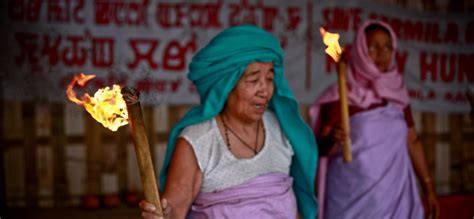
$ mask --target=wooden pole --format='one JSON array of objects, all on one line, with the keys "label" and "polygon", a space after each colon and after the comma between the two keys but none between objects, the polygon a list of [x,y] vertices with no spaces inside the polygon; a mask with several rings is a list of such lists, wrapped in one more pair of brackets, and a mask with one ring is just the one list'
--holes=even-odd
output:
[{"label": "wooden pole", "polygon": [[159,216],[163,216],[158,189],[158,185],[156,181],[155,173],[149,146],[147,135],[144,124],[142,112],[139,97],[139,92],[133,88],[124,87],[121,92],[126,103],[131,130],[138,164],[146,201],[156,206],[156,209],[154,213]]},{"label": "wooden pole", "polygon": [[[84,204],[85,209],[96,209],[100,207],[100,203],[99,196],[101,192],[101,175],[103,171],[102,159],[103,155],[102,132],[102,127],[93,117],[89,116],[84,116],[86,128],[85,131],[86,155],[86,161],[87,159],[86,168],[86,178],[85,193],[83,198]],[[85,110],[83,114],[88,114]]]},{"label": "wooden pole", "polygon": [[[2,145],[0,148],[0,211],[4,213],[0,213],[0,217],[6,217],[7,206],[6,185],[5,164],[5,154],[7,145],[5,141],[4,142],[5,137],[4,133],[5,127],[3,126],[7,123],[4,122],[5,119],[4,110],[6,106],[5,101],[3,95],[3,87],[0,87],[0,144]],[[2,80],[3,82],[3,77]]]},{"label": "wooden pole", "polygon": [[[117,145],[117,160],[120,161],[126,161],[128,156],[127,153],[127,147],[129,140],[129,135],[128,137],[125,129],[119,129],[118,128],[116,137]],[[127,167],[127,163],[125,162],[118,162],[117,167],[118,180],[119,190],[120,192],[125,194],[128,192],[127,189],[127,178],[128,174]]]},{"label": "wooden pole", "polygon": [[54,182],[53,180],[54,188],[54,201],[56,207],[62,207],[67,206],[68,190],[67,176],[66,169],[66,159],[65,155],[66,151],[67,140],[65,132],[64,111],[64,104],[54,103],[51,108],[52,126],[52,139],[54,163]]},{"label": "wooden pole", "polygon": [[[463,120],[462,118],[462,114],[454,113],[449,114],[449,132],[450,154],[450,162],[457,167],[451,171],[450,181],[451,187],[451,191],[462,194],[469,191],[467,187],[469,180],[468,182],[469,177],[464,174],[467,166],[466,164],[469,162],[466,158],[469,154],[467,150],[464,150],[464,146],[463,135],[462,124]],[[433,151],[434,147],[428,149]],[[436,167],[436,160],[433,162]]]},{"label": "wooden pole", "polygon": [[31,207],[34,208],[38,207],[38,181],[37,166],[36,162],[37,156],[36,127],[35,124],[36,120],[35,109],[35,104],[32,102],[25,102],[22,106],[22,112],[23,122],[22,127],[23,131],[24,153],[25,169],[26,201],[27,207]]},{"label": "wooden pole", "polygon": [[352,162],[351,144],[350,133],[349,113],[348,106],[347,90],[346,75],[346,63],[343,59],[338,62],[338,78],[339,96],[341,112],[342,127],[347,136],[342,143],[343,149],[343,158],[346,163]]}]

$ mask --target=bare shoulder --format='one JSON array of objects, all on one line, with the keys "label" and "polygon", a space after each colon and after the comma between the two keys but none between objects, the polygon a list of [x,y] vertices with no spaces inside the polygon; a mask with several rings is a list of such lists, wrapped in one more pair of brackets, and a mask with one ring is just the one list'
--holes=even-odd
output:
[{"label": "bare shoulder", "polygon": [[184,138],[183,137],[179,137],[176,142],[175,149],[173,156],[174,159],[182,157],[184,157],[188,159],[190,158],[194,158],[190,161],[195,160],[195,157],[194,151],[191,144]]}]

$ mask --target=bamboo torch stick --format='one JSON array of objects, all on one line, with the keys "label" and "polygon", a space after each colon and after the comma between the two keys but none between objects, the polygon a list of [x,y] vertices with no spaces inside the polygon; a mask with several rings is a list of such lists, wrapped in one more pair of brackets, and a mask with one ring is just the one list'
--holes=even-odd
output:
[{"label": "bamboo torch stick", "polygon": [[351,144],[351,140],[349,135],[350,131],[349,114],[347,93],[346,72],[346,61],[342,59],[338,62],[338,82],[339,94],[339,98],[341,113],[342,128],[347,135],[342,143],[343,149],[343,158],[346,163],[352,162]]},{"label": "bamboo torch stick", "polygon": [[329,55],[330,55],[337,64],[338,78],[339,97],[341,112],[342,127],[344,131],[347,135],[342,143],[343,149],[343,160],[347,163],[353,162],[352,161],[351,144],[351,140],[349,135],[350,131],[349,114],[347,96],[346,70],[346,61],[342,56],[342,50],[338,42],[339,34],[335,34],[328,32],[323,28],[320,28],[320,33],[323,38],[324,44],[328,46],[325,51]]},{"label": "bamboo torch stick", "polygon": [[158,185],[156,181],[155,173],[152,161],[148,140],[146,134],[139,97],[139,93],[135,88],[124,87],[121,91],[124,100],[127,106],[128,115],[136,154],[142,183],[144,191],[145,199],[148,202],[156,206],[155,214],[159,216],[163,216],[158,189]]}]

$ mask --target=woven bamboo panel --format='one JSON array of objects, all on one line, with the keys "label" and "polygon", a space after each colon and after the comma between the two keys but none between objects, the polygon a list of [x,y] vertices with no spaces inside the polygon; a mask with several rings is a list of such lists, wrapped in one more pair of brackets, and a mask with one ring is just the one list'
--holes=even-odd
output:
[{"label": "woven bamboo panel", "polygon": [[[4,146],[2,152],[3,163],[6,177],[2,181],[4,186],[6,203],[10,206],[33,206],[45,207],[76,206],[82,204],[83,195],[95,195],[100,197],[112,193],[124,194],[141,191],[141,182],[128,126],[121,127],[116,133],[103,127],[94,120],[80,107],[70,104],[50,104],[27,102],[8,102],[3,104],[3,115],[2,131]],[[416,128],[423,143],[429,168],[438,185],[438,193],[443,194],[474,193],[474,121],[466,114],[426,113],[413,111]],[[191,105],[175,106],[162,105],[143,107],[143,111],[156,170],[158,174],[164,158],[168,136],[171,129],[192,106]],[[307,105],[301,105],[299,111],[305,121],[309,121]]]}]

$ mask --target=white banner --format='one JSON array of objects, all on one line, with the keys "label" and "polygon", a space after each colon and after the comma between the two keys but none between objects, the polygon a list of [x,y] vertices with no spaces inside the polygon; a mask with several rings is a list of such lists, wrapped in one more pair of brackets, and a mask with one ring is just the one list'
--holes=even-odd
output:
[{"label": "white banner", "polygon": [[77,0],[55,1],[32,0],[28,1],[1,1],[2,42],[1,73],[4,98],[8,100],[66,101],[65,87],[73,75],[81,72],[97,75],[83,91],[91,93],[101,87],[117,84],[137,87],[141,91],[144,103],[194,104],[200,101],[192,85],[186,77],[188,65],[194,53],[204,46],[214,36],[226,27],[248,23],[257,25],[271,32],[280,39],[286,53],[286,76],[300,103],[310,105],[327,86],[335,82],[335,66],[325,54],[318,27],[325,26],[330,32],[340,32],[342,45],[347,45],[352,41],[355,29],[365,20],[372,17],[385,20],[393,26],[399,38],[399,51],[397,55],[397,63],[407,82],[412,100],[412,107],[417,110],[458,112],[469,110],[465,92],[474,82],[473,64],[474,18],[468,15],[429,13],[407,10],[358,1],[312,1],[308,0],[278,1],[263,0],[257,1],[244,0],[222,1],[181,1]]}]

